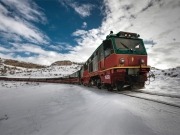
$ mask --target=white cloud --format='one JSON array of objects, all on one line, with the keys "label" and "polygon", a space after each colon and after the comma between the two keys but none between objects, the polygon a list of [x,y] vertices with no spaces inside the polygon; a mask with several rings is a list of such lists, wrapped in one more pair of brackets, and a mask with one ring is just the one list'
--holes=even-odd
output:
[{"label": "white cloud", "polygon": [[3,31],[2,30],[0,36],[1,40],[6,42],[8,39],[12,41],[19,42],[23,41],[22,40],[22,38],[16,34],[14,33],[10,33]]},{"label": "white cloud", "polygon": [[70,45],[70,44],[63,42],[58,42],[60,43],[56,43],[52,45],[48,46],[50,48],[56,51],[68,51],[73,50],[73,46]]},{"label": "white cloud", "polygon": [[87,24],[88,23],[84,22],[83,21],[82,28],[87,28]]},{"label": "white cloud", "polygon": [[71,4],[71,7],[74,8],[74,9],[77,13],[83,17],[91,16],[89,15],[92,13],[90,13],[93,7],[91,4],[85,4],[79,5],[76,3]]},{"label": "white cloud", "polygon": [[[0,29],[1,37],[2,37],[6,40],[10,40],[14,39],[11,37],[14,37],[19,40],[24,39],[30,42],[39,43],[44,44],[48,42],[48,37],[42,33],[39,29],[32,24],[29,20],[38,22],[38,20],[45,20],[45,18],[41,11],[38,11],[38,7],[36,6],[34,2],[30,1],[6,0],[8,1],[3,0],[1,1],[5,4],[0,3]],[[34,8],[35,6],[35,10]]]},{"label": "white cloud", "polygon": [[87,34],[88,32],[84,30],[78,30],[74,32],[71,34],[74,36],[82,36]]},{"label": "white cloud", "polygon": [[42,13],[40,9],[33,1],[27,0],[1,0],[3,3],[4,4],[9,8],[18,14],[22,17],[28,20],[36,21],[37,22],[42,21],[40,22],[45,22],[47,21],[45,16],[43,12]]},{"label": "white cloud", "polygon": [[[25,43],[11,43],[12,47],[8,49],[3,47],[0,47],[0,52],[0,57],[4,58],[15,59],[22,61],[30,62],[39,64],[48,65],[49,65],[54,62],[60,60],[70,60],[75,62],[77,61],[81,61],[81,56],[76,54],[71,53],[69,54],[64,54],[58,53],[55,51],[50,51],[43,48],[42,47],[44,46],[39,46],[35,44]],[[61,46],[63,46],[68,50],[72,50],[72,46],[68,45],[69,44],[62,43]],[[26,53],[24,54],[29,55],[30,53],[30,56],[25,57],[20,55],[22,53]],[[5,54],[1,53],[1,52],[5,52],[9,54]],[[56,48],[53,49],[57,49],[54,44],[53,46]],[[52,49],[53,47],[51,45],[51,47]],[[17,53],[18,55],[16,55]]]},{"label": "white cloud", "polygon": [[76,2],[69,0],[59,0],[60,3],[67,8],[67,5],[74,9],[76,13],[77,13],[82,17],[86,17],[91,15],[91,10],[92,10],[94,6],[91,4],[80,4]]},{"label": "white cloud", "polygon": [[10,50],[6,48],[0,46],[0,52],[10,52]]}]

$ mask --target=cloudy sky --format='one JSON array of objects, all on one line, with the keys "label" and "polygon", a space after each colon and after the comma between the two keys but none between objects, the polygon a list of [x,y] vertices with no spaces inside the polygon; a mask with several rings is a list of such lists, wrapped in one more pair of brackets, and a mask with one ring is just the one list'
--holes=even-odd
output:
[{"label": "cloudy sky", "polygon": [[68,60],[80,62],[86,61],[93,51],[99,46],[106,36],[112,30],[116,33],[120,31],[126,31],[139,33],[144,40],[145,45],[147,49],[149,61],[148,64],[159,68],[168,68],[180,66],[180,7],[180,0],[140,0],[136,1],[132,0],[0,0],[0,58],[8,58],[47,65],[59,60]]}]

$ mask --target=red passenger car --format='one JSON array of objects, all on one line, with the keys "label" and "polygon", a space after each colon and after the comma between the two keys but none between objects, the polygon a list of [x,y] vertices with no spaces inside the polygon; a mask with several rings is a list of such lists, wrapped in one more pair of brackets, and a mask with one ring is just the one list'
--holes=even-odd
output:
[{"label": "red passenger car", "polygon": [[123,32],[121,31],[116,34],[110,33],[112,34],[108,35],[101,45],[99,46],[85,63],[80,72],[81,72],[81,83],[85,85],[93,85],[98,87],[99,88],[103,87],[101,86],[106,86],[110,90],[114,88],[118,90],[122,89],[124,85],[143,87],[144,87],[145,82],[147,79],[147,74],[150,70],[150,66],[147,66],[147,54],[143,41],[139,36],[139,35],[135,33]]}]

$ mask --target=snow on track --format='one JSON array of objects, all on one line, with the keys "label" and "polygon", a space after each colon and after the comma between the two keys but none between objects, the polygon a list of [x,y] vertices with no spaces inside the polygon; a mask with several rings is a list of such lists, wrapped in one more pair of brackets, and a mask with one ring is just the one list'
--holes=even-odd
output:
[{"label": "snow on track", "polygon": [[121,92],[115,92],[117,93],[125,95],[132,97],[134,97],[138,98],[152,101],[168,105],[180,108],[180,98],[172,97],[171,97],[167,95],[162,95],[164,94],[159,95],[154,93],[150,93],[146,92],[148,93],[133,91],[125,91]]}]

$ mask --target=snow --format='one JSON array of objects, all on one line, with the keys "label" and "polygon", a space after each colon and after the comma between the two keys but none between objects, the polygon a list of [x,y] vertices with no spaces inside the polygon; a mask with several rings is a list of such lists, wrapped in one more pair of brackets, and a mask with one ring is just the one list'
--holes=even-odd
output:
[{"label": "snow", "polygon": [[[7,72],[2,75],[10,78],[47,78],[62,77],[73,73],[77,71],[81,68],[81,65],[75,64],[64,66],[48,66],[45,68],[35,69],[31,69],[19,67],[16,67],[8,65],[3,64],[2,66],[1,64],[0,71],[6,67],[8,68],[6,68]],[[0,75],[2,76],[1,73]]]},{"label": "snow", "polygon": [[151,79],[149,80],[153,80],[149,85],[149,81],[146,82],[146,85],[144,89],[140,89],[143,91],[155,93],[157,93],[169,95],[176,95],[180,97],[180,68],[178,67],[176,68],[175,68],[164,70],[153,69],[152,71],[155,76],[155,80]]},{"label": "snow", "polygon": [[179,127],[180,123],[180,109],[178,108],[149,101],[135,98],[115,93],[111,93],[105,90],[101,90],[77,85],[59,84],[42,83],[10,82],[0,81],[0,133],[3,135],[75,135],[115,135],[119,134],[126,135],[171,135],[169,134],[180,135]]},{"label": "snow", "polygon": [[[158,101],[162,103],[170,104],[175,106],[179,106],[180,108],[180,68],[178,67],[176,68],[162,70],[154,68],[150,71],[155,75],[155,80],[151,78],[146,83],[145,88],[139,90],[135,89],[136,92],[129,91],[125,92],[124,93],[128,95],[149,99],[153,101]],[[136,93],[138,92],[143,92],[141,93]]]},{"label": "snow", "polygon": [[124,91],[122,92],[116,92],[124,95],[132,96],[130,97],[135,97],[147,100],[156,102],[164,104],[169,105],[180,108],[180,97],[175,97],[171,96],[171,98],[169,95],[161,94],[163,95],[149,94],[147,93],[153,93],[151,92],[146,92],[145,90],[145,93],[139,93],[132,91]]},{"label": "snow", "polygon": [[151,82],[150,85],[146,85],[146,88],[142,90],[146,91],[159,93],[163,93],[171,95],[179,95],[180,97],[180,78],[176,78],[166,77],[168,78],[164,78],[158,79],[160,78],[155,79],[155,81]]}]

